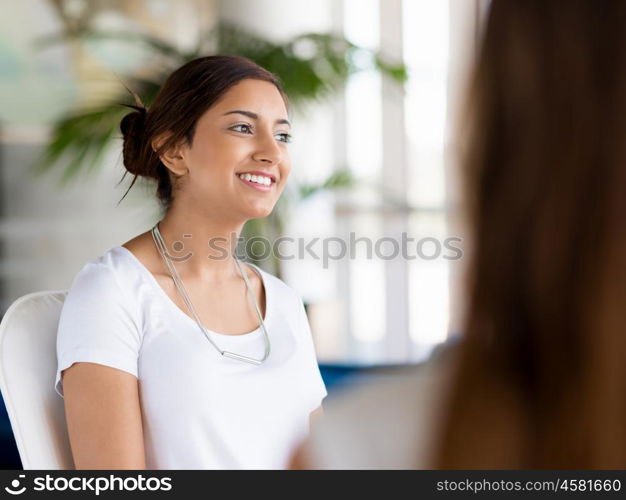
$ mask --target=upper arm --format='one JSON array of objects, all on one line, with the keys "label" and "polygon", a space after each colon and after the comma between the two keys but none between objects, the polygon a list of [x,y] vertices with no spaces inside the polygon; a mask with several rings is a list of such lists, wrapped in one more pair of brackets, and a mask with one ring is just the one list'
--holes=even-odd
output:
[{"label": "upper arm", "polygon": [[145,469],[145,459],[141,412],[139,395],[138,380],[134,375],[118,369],[96,363],[78,362],[63,371],[64,401],[69,438],[76,469]]},{"label": "upper arm", "polygon": [[[307,454],[310,436],[297,445],[292,452],[287,467],[288,469],[297,470],[309,469],[313,468],[313,465]],[[310,423],[311,429],[319,420],[323,414],[323,408],[321,405],[310,413]]]},{"label": "upper arm", "polygon": [[60,396],[64,396],[63,382],[61,372],[71,367],[74,363],[83,362],[96,363],[127,372],[137,378],[138,374],[138,360],[143,338],[143,331],[140,308],[136,295],[118,282],[114,271],[108,266],[88,264],[81,271],[75,279],[65,299],[60,315],[57,334],[57,368],[54,387]]},{"label": "upper arm", "polygon": [[312,464],[307,455],[307,447],[308,441],[305,440],[296,447],[292,453],[288,462],[287,469],[292,470],[308,470],[314,468]]}]

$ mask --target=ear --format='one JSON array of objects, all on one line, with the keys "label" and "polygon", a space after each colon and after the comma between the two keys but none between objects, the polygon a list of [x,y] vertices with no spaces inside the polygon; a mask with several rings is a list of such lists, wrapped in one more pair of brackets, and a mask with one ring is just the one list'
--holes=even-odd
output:
[{"label": "ear", "polygon": [[[161,161],[174,175],[179,176],[187,174],[189,170],[184,158],[184,149],[180,143],[171,147],[159,155]],[[153,151],[156,151],[159,147],[163,145],[172,134],[171,132],[166,132],[153,139],[151,144]]]}]

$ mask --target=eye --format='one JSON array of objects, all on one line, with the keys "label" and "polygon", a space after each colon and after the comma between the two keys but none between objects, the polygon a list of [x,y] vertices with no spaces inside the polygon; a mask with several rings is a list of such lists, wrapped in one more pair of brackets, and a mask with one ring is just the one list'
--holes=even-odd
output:
[{"label": "eye", "polygon": [[281,137],[282,138],[278,140],[281,140],[283,142],[288,143],[292,142],[292,135],[288,133],[281,133],[276,135],[279,137]]},{"label": "eye", "polygon": [[[239,124],[230,128],[230,130],[235,130],[233,131],[241,132],[247,134],[251,134],[252,127],[250,125],[246,124]],[[236,130],[240,128],[243,128],[247,131],[241,130]]]}]

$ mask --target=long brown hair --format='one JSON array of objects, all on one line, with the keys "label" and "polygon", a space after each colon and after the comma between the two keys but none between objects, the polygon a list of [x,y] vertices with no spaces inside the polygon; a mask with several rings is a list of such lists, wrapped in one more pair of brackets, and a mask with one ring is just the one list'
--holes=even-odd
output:
[{"label": "long brown hair", "polygon": [[445,409],[435,467],[443,468],[626,468],[626,3],[622,0],[590,1],[492,0],[471,89],[471,118],[463,172],[474,244],[467,287],[469,303],[456,369]]},{"label": "long brown hair", "polygon": [[[232,86],[244,79],[254,79],[266,81],[275,85],[288,107],[288,99],[277,76],[247,58],[231,55],[213,55],[194,59],[184,64],[169,75],[149,108],[142,105],[128,106],[135,109],[123,117],[120,124],[120,129],[123,135],[123,162],[128,172],[135,175],[122,200],[134,184],[138,176],[157,180],[157,196],[162,208],[167,210],[171,204],[173,193],[172,179],[169,171],[161,161],[159,156],[171,147],[184,141],[192,146],[196,125],[201,116]],[[152,150],[152,140],[164,133],[170,133],[169,137],[159,147],[157,151]]]}]

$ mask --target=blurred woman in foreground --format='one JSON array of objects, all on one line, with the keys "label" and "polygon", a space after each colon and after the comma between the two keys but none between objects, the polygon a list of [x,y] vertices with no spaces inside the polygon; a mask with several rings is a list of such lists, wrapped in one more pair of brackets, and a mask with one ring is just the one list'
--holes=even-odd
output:
[{"label": "blurred woman in foreground", "polygon": [[[432,434],[435,443],[426,462],[415,440],[381,439],[368,450],[361,444],[362,453],[376,453],[379,468],[393,463],[397,455],[417,457],[406,467],[453,468],[626,468],[626,111],[626,1],[598,1],[492,0],[468,102],[470,109],[464,126],[462,171],[473,245],[467,285],[469,303],[463,335],[448,384],[437,386],[440,412],[421,406],[414,417],[420,422],[422,413],[439,414],[422,425],[422,433]],[[320,444],[330,432],[341,433],[331,419],[333,414],[346,415],[346,404],[337,412],[329,405],[319,431],[294,459],[293,467],[328,468],[327,456]],[[385,408],[386,422],[380,420],[351,441],[372,442],[367,433],[385,433],[394,426],[394,413]],[[353,468],[356,462],[343,462],[336,448],[332,458],[333,467]],[[362,419],[368,410],[353,399]],[[405,398],[419,398],[404,384]],[[367,391],[361,391],[360,402],[368,401]],[[346,448],[344,457],[355,456]],[[372,403],[369,412],[380,411]]]},{"label": "blurred woman in foreground", "polygon": [[433,465],[446,468],[477,467],[545,468],[605,468],[626,466],[626,250],[626,3],[619,0],[602,2],[576,1],[493,1],[475,78],[471,131],[464,174],[476,247],[469,290],[471,299],[458,371],[453,384],[442,429],[441,447]]}]

